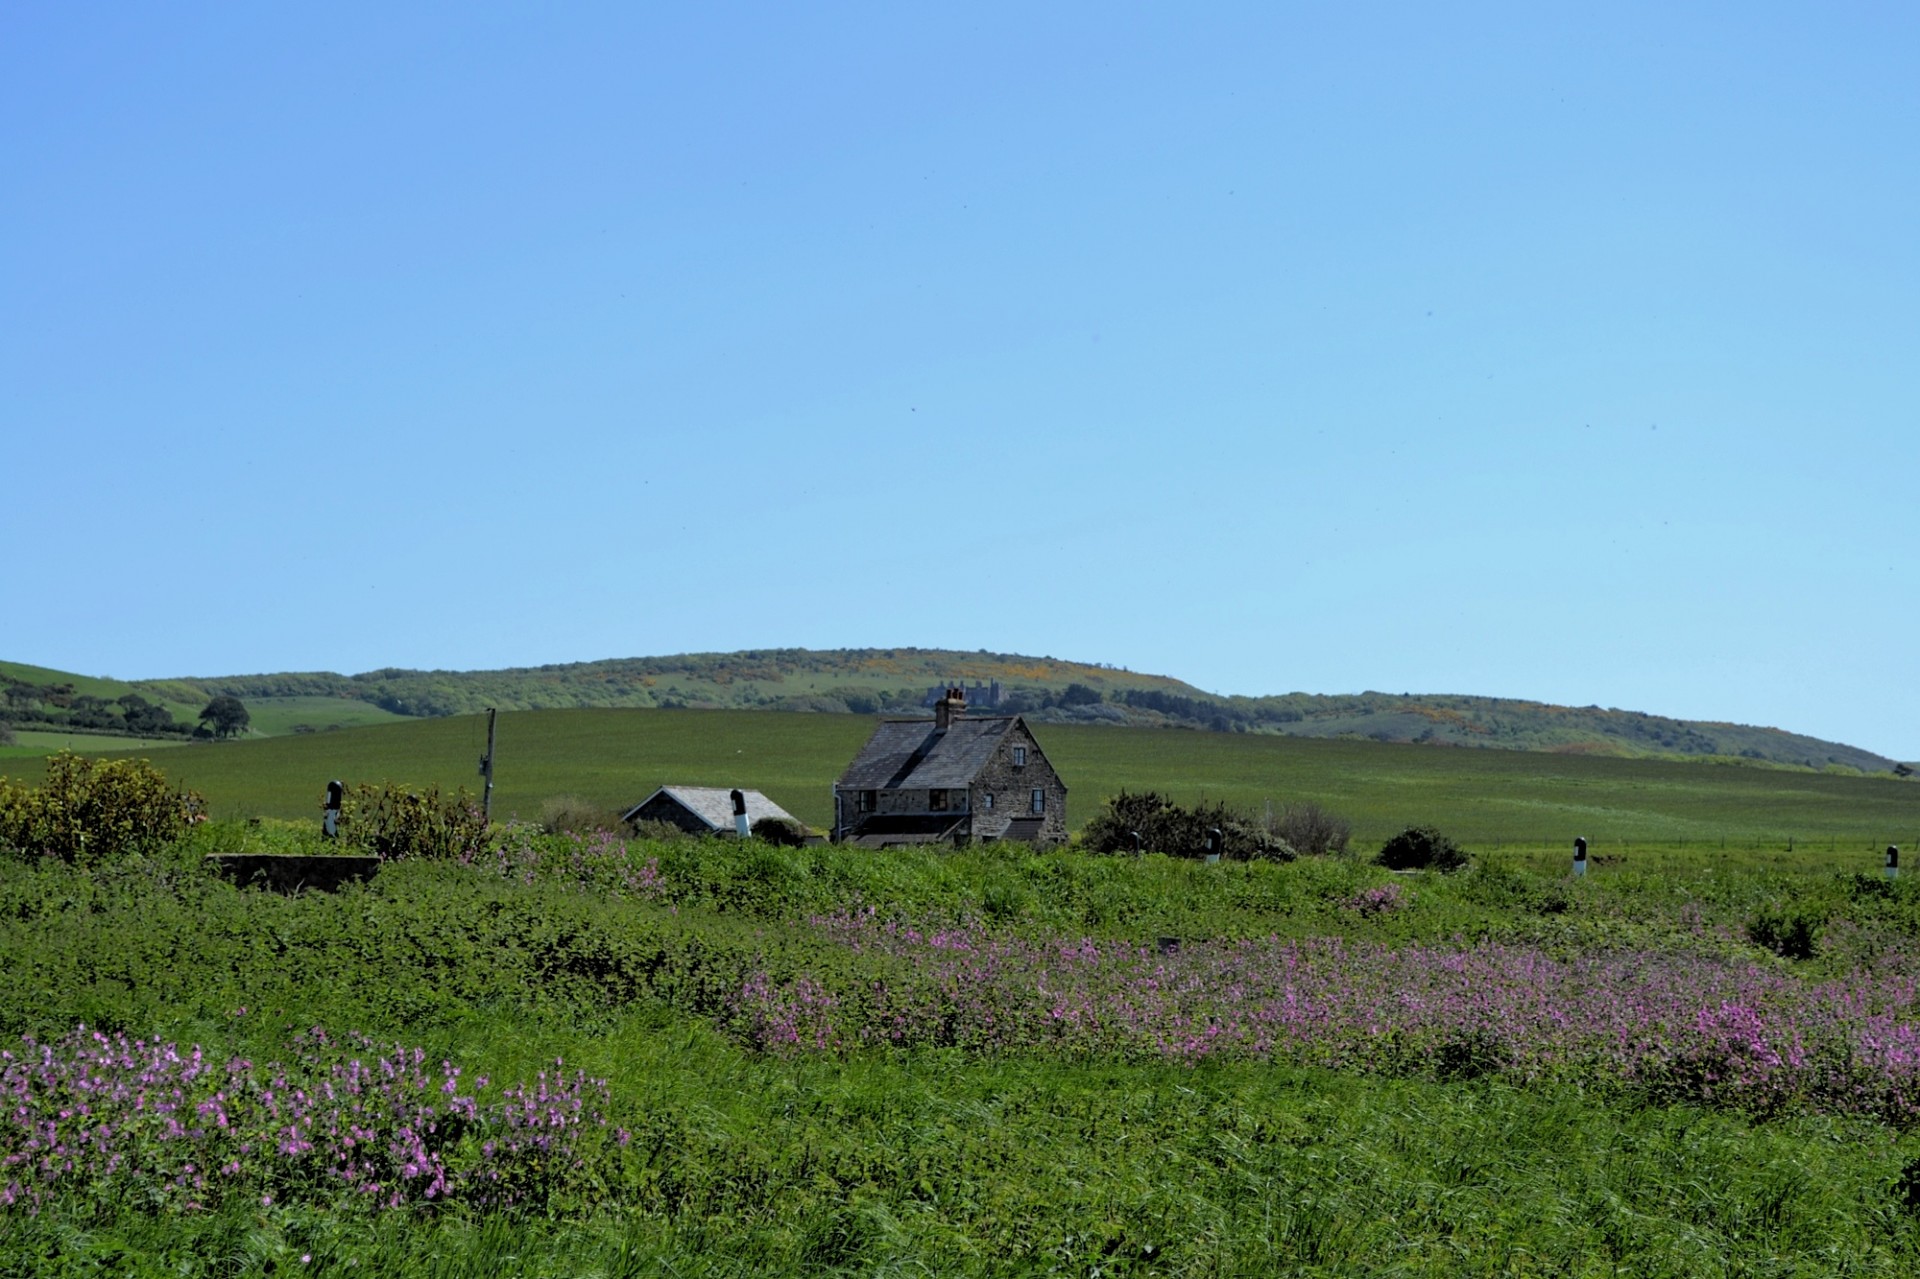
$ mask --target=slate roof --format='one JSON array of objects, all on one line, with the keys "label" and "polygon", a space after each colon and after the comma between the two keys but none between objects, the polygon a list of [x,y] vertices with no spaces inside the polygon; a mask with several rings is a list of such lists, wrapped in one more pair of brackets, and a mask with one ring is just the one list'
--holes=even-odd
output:
[{"label": "slate roof", "polygon": [[[731,831],[734,825],[733,807],[730,788],[663,786],[624,814],[622,820],[632,820],[635,814],[660,795],[667,795],[714,830]],[[743,790],[749,825],[767,817],[797,822],[795,818],[756,790]]]},{"label": "slate roof", "polygon": [[865,790],[967,787],[991,758],[995,749],[1018,720],[1018,716],[970,717],[955,718],[944,732],[937,730],[933,720],[884,720],[836,784],[839,788]]}]

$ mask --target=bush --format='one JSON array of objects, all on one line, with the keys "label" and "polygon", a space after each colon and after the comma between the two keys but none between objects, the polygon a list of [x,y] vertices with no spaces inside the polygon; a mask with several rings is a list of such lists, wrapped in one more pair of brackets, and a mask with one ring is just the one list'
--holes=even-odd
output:
[{"label": "bush", "polygon": [[1223,833],[1222,856],[1228,859],[1290,861],[1297,855],[1292,846],[1220,804],[1181,808],[1155,792],[1135,794],[1124,791],[1108,800],[1105,810],[1095,816],[1081,832],[1082,846],[1098,853],[1133,853],[1133,833],[1140,834],[1144,849],[1179,857],[1198,858],[1204,856],[1208,830],[1218,827]]},{"label": "bush", "polygon": [[752,837],[774,846],[798,848],[806,845],[807,831],[796,822],[776,817],[763,817],[752,824],[750,832]]},{"label": "bush", "polygon": [[633,838],[654,842],[675,842],[689,840],[696,837],[685,829],[671,822],[655,819],[649,819],[629,823],[627,829]]},{"label": "bush", "polygon": [[1317,855],[1345,852],[1351,835],[1351,823],[1345,818],[1313,803],[1288,804],[1268,821],[1267,830],[1302,854]]},{"label": "bush", "polygon": [[1407,828],[1387,841],[1376,858],[1378,864],[1395,870],[1432,869],[1444,872],[1460,869],[1468,864],[1469,855],[1448,837],[1433,827],[1416,826]]},{"label": "bush", "polygon": [[342,809],[341,830],[344,841],[388,860],[425,859],[449,859],[477,854],[484,842],[487,827],[478,805],[464,788],[443,800],[436,786],[418,792],[390,783],[378,787],[363,783],[348,790]]},{"label": "bush", "polygon": [[1751,942],[1785,958],[1803,960],[1813,958],[1817,952],[1821,919],[1802,911],[1770,907],[1760,912],[1748,922],[1746,931]]},{"label": "bush", "polygon": [[195,791],[174,789],[163,774],[147,760],[98,760],[63,751],[47,760],[45,781],[37,790],[0,779],[0,846],[53,857],[69,863],[89,865],[126,854],[154,852],[179,837],[191,822],[204,819],[204,800]]},{"label": "bush", "polygon": [[619,816],[576,796],[567,795],[550,798],[542,805],[540,826],[544,832],[550,834],[592,834],[620,830]]}]

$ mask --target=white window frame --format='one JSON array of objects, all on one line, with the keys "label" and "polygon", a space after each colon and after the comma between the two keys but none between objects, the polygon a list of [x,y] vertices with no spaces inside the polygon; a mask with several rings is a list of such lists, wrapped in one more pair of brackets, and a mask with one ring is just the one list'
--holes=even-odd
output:
[{"label": "white window frame", "polygon": [[1042,815],[1046,812],[1045,805],[1046,793],[1044,788],[1033,788],[1031,792],[1031,812],[1036,815]]}]

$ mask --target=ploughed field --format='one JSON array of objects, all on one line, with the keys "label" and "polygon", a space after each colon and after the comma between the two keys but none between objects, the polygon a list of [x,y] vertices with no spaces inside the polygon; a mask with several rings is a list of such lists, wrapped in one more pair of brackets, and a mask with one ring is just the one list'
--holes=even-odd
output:
[{"label": "ploughed field", "polygon": [[[1151,729],[1040,725],[1039,741],[1069,786],[1068,818],[1076,829],[1119,789],[1156,790],[1181,803],[1215,799],[1257,814],[1269,804],[1316,802],[1351,819],[1357,837],[1377,843],[1410,823],[1433,823],[1457,838],[1490,846],[1565,847],[1582,834],[1601,852],[1629,851],[1653,843],[1704,849],[1828,850],[1851,866],[1889,844],[1920,842],[1920,782],[1762,767]],[[625,810],[663,783],[758,788],[804,821],[823,829],[831,821],[831,785],[873,728],[865,717],[740,711],[558,710],[502,713],[499,720],[494,815],[538,818],[548,801],[567,795],[609,811]],[[267,816],[316,819],[327,780],[473,788],[486,737],[484,716],[461,716],[158,752],[154,762],[174,780],[204,792],[216,817]],[[44,764],[37,759],[4,760],[4,772],[32,781]]]},{"label": "ploughed field", "polygon": [[1479,1274],[1916,1274],[1920,1262],[1920,888],[1858,853],[1665,846],[1608,852],[1578,881],[1560,850],[1478,847],[1467,871],[1397,876],[1359,855],[1226,865],[998,847],[944,853],[546,835],[514,825],[444,861],[391,861],[366,885],[291,897],[235,888],[203,869],[207,852],[318,850],[312,824],[215,819],[159,854],[85,868],[0,856],[0,1274]]}]

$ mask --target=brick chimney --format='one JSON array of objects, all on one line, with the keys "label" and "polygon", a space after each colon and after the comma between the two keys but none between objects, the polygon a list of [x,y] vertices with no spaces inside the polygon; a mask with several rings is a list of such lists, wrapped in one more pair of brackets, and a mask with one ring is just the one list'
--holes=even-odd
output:
[{"label": "brick chimney", "polygon": [[965,708],[965,693],[961,687],[949,686],[945,695],[935,706],[935,724],[936,732],[945,732],[954,720],[964,716]]}]

